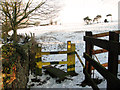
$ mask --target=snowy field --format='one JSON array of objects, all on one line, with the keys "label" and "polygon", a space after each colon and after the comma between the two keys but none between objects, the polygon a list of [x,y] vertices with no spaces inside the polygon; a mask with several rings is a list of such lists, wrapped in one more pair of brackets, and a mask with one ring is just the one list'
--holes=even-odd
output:
[{"label": "snowy field", "polygon": [[[83,36],[85,35],[85,31],[92,31],[93,33],[93,34],[106,32],[116,30],[118,30],[118,22],[113,22],[109,23],[103,23],[87,25],[77,24],[56,25],[50,26],[45,26],[31,27],[23,29],[19,29],[18,32],[19,34],[23,34],[28,33],[26,34],[35,33],[35,35],[37,40],[40,44],[41,47],[42,45],[42,51],[66,51],[67,45],[67,41],[70,41],[76,45],[76,50],[83,61],[84,62],[85,62],[83,57],[83,53],[85,50],[85,43],[83,40]],[[51,78],[51,76],[47,75],[43,72],[43,74],[40,78],[39,76],[35,77],[33,77],[35,76],[30,74],[29,79],[28,86],[32,85],[31,89],[32,88],[92,88],[88,86],[84,87],[79,86],[78,84],[82,84],[81,83],[84,79],[84,75],[82,71],[83,70],[82,66],[76,56],[75,69],[76,73],[78,73],[78,76],[70,77],[71,76],[67,77],[73,79],[71,80],[65,80],[61,83],[56,83],[56,78]],[[56,61],[66,61],[67,59],[67,55],[51,55],[45,56],[45,54],[42,58],[43,62]],[[100,79],[103,79],[102,83],[97,86],[101,88],[106,88],[106,81],[97,71],[93,71],[95,72],[95,76],[93,77],[96,77]],[[107,62],[107,58],[108,53],[103,53],[105,54],[101,54],[97,55],[98,59],[99,59],[101,64]],[[55,67],[59,68],[65,71],[67,70],[66,65],[56,65]],[[31,82],[31,79],[35,78],[36,78],[40,80],[42,82],[35,83]],[[120,67],[119,65],[119,71],[118,76],[120,79]],[[108,37],[104,37],[104,39],[108,39]],[[98,47],[94,47],[94,49],[98,49]]]}]

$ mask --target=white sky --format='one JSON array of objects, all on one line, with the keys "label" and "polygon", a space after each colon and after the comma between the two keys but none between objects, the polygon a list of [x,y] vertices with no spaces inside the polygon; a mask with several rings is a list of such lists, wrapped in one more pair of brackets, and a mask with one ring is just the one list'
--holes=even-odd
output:
[{"label": "white sky", "polygon": [[97,15],[102,15],[102,19],[105,19],[107,14],[112,14],[113,17],[112,18],[116,20],[117,20],[118,16],[118,4],[119,0],[63,0],[65,4],[63,10],[61,11],[60,20],[61,18],[61,23],[77,23],[81,22],[79,23],[83,22],[83,18],[87,16],[88,16],[92,19]]}]

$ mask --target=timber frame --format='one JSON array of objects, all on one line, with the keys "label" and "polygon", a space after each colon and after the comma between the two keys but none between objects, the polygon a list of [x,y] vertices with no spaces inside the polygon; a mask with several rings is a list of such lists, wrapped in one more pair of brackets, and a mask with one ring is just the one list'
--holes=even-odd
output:
[{"label": "timber frame", "polygon": [[[95,34],[93,35],[91,31],[87,31],[85,37],[84,35],[85,47],[85,51],[84,55],[85,61],[85,69],[88,73],[90,76],[91,77],[92,72],[91,74],[92,69],[96,69],[107,81],[107,90],[120,88],[120,79],[117,78],[118,69],[118,65],[120,61],[118,59],[118,55],[120,55],[120,47],[119,38],[120,30],[116,31],[112,31],[105,33]],[[93,59],[92,56],[96,54],[104,53],[107,52],[108,52],[108,63],[106,63],[102,65]],[[105,36],[109,36],[109,40],[99,39],[97,38],[99,37],[103,37]],[[99,46],[97,47],[103,48],[98,50],[93,50],[94,45],[95,46]],[[87,75],[85,75],[85,80],[88,81]],[[103,66],[108,66],[108,69],[107,69]]]}]

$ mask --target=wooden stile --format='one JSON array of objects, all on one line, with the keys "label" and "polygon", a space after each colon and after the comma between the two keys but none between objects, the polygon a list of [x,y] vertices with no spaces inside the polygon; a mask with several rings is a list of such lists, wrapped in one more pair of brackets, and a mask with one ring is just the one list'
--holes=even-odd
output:
[{"label": "wooden stile", "polygon": [[[36,59],[36,65],[38,68],[39,70],[40,68],[39,73],[43,74],[42,73],[42,66],[45,65],[61,64],[67,64],[67,71],[69,74],[74,73],[75,73],[75,44],[71,44],[71,41],[68,41],[67,44],[67,51],[63,51],[49,52],[41,52],[41,49],[39,52],[38,50],[35,57]],[[54,54],[67,54],[67,61],[52,62],[42,62],[41,58],[43,54],[44,55],[53,55]]]}]

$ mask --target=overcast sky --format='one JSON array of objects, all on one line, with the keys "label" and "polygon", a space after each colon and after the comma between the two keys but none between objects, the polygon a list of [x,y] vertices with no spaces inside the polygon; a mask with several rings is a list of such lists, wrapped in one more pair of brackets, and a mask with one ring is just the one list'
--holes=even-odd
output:
[{"label": "overcast sky", "polygon": [[87,16],[88,16],[92,19],[97,15],[102,15],[103,18],[101,19],[105,19],[107,14],[111,14],[113,15],[113,19],[117,20],[118,16],[118,4],[119,0],[63,0],[64,2],[64,7],[62,11],[60,16],[62,24],[63,23],[74,23],[83,22],[83,18]]},{"label": "overcast sky", "polygon": [[[84,22],[83,19],[84,17],[89,16],[92,20],[96,15],[100,15],[102,16],[102,20],[101,18],[102,22],[106,17],[107,14],[112,14],[112,16],[113,20],[117,20],[118,18],[118,3],[120,0],[60,0],[63,4],[64,7],[63,8],[60,14],[59,21],[62,23],[80,23]],[[39,2],[43,0],[36,0],[34,1],[39,1]],[[26,1],[28,0],[24,0]]]}]

